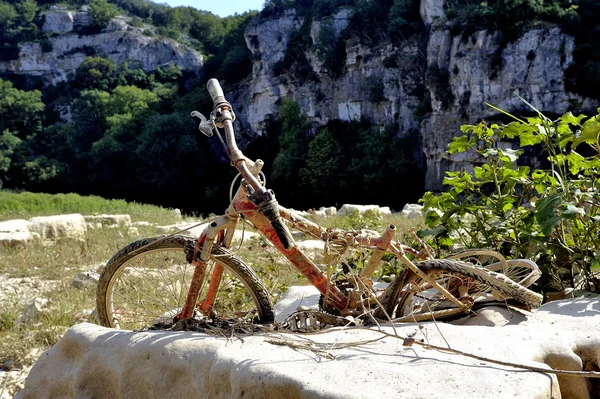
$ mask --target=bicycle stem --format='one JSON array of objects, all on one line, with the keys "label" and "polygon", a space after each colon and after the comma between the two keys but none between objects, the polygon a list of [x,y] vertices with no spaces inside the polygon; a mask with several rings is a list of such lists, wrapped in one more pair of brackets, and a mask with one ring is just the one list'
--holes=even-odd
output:
[{"label": "bicycle stem", "polygon": [[207,83],[207,88],[214,104],[214,108],[211,117],[216,128],[223,128],[224,130],[226,145],[226,150],[234,167],[239,171],[243,178],[243,184],[249,193],[248,197],[263,215],[268,219],[276,234],[285,249],[289,249],[295,245],[293,237],[283,222],[280,216],[278,203],[272,190],[267,190],[265,186],[261,184],[257,177],[252,173],[250,169],[256,170],[255,163],[246,157],[237,146],[233,126],[234,116],[231,105],[225,98],[221,87],[216,79],[210,79]]}]

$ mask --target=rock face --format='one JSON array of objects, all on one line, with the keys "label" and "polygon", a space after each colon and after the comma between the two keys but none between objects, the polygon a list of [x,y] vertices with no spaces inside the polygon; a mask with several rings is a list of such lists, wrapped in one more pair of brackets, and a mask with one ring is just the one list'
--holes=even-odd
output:
[{"label": "rock face", "polygon": [[127,61],[134,66],[136,65],[147,71],[173,64],[185,71],[200,75],[202,71],[203,63],[202,55],[193,49],[169,39],[146,36],[141,28],[133,28],[122,18],[113,19],[105,30],[98,34],[80,35],[72,32],[75,27],[89,25],[89,17],[87,11],[77,12],[59,9],[55,9],[45,14],[44,32],[53,33],[46,46],[36,42],[26,42],[19,45],[19,57],[15,60],[0,62],[0,73],[18,74],[39,78],[47,85],[53,85],[71,78],[79,65],[90,55],[106,56],[119,65]]},{"label": "rock face", "polygon": [[464,42],[459,36],[453,37],[446,25],[431,30],[427,51],[428,72],[448,79],[437,79],[428,75],[427,86],[431,94],[432,111],[421,124],[424,151],[427,161],[427,189],[440,190],[444,172],[471,168],[476,158],[458,154],[451,156],[445,154],[446,146],[454,136],[460,134],[459,125],[466,123],[477,123],[479,119],[492,117],[499,113],[487,106],[486,102],[510,112],[531,112],[527,105],[516,96],[521,96],[543,112],[557,114],[565,113],[572,102],[581,102],[585,108],[591,109],[595,106],[593,102],[566,91],[565,84],[565,70],[573,61],[574,38],[562,33],[559,28],[540,28],[530,30],[514,42],[503,48],[501,34],[478,30]]},{"label": "rock face", "polygon": [[[59,397],[70,398],[85,397],[216,398],[364,398],[367,391],[369,397],[420,398],[459,398],[588,399],[597,395],[598,384],[591,379],[589,387],[583,377],[558,377],[554,374],[526,371],[423,347],[417,344],[403,346],[403,339],[385,336],[373,329],[335,329],[319,335],[267,334],[228,338],[188,332],[129,332],[103,328],[90,324],[81,324],[72,327],[57,344],[41,356],[33,367],[23,390],[16,395],[18,399]],[[476,325],[456,325],[441,323],[408,324],[382,327],[383,332],[403,337],[414,336],[415,341],[451,348],[489,358],[548,369],[597,370],[600,362],[600,339],[597,334],[600,312],[599,299],[572,299],[546,304],[534,313],[501,310],[493,317],[486,315],[469,321]]]},{"label": "rock face", "polygon": [[420,9],[423,21],[428,31],[425,49],[416,38],[398,45],[382,42],[369,46],[354,39],[345,40],[345,59],[340,60],[344,66],[340,75],[334,77],[320,59],[317,48],[319,44],[331,47],[335,43],[319,43],[319,33],[327,24],[338,37],[350,20],[350,11],[343,10],[330,17],[312,21],[309,31],[314,47],[304,54],[316,78],[312,80],[301,80],[290,74],[281,74],[278,67],[284,58],[292,33],[303,25],[304,19],[291,10],[276,18],[258,18],[246,29],[246,42],[253,55],[253,76],[234,88],[224,88],[231,93],[243,128],[261,135],[267,119],[278,112],[281,98],[290,98],[298,102],[302,111],[316,127],[333,119],[350,120],[369,119],[372,123],[383,125],[397,122],[401,132],[420,131],[426,162],[426,190],[440,190],[444,172],[472,166],[477,159],[473,156],[456,155],[448,158],[444,152],[452,137],[460,134],[459,125],[497,116],[498,112],[486,106],[487,102],[509,112],[532,112],[516,95],[519,95],[544,112],[558,114],[566,112],[571,104],[581,104],[583,109],[594,112],[598,103],[567,91],[565,87],[565,70],[573,61],[574,38],[561,32],[560,28],[547,25],[531,29],[513,42],[506,42],[498,32],[478,31],[463,39],[452,35],[450,24],[445,17],[445,0],[422,0]]},{"label": "rock face", "polygon": [[43,14],[44,22],[42,27],[42,31],[48,33],[67,33],[73,31],[74,27],[79,26],[88,26],[91,22],[91,18],[87,11],[87,6],[83,6],[81,11],[70,11],[65,8],[58,6],[51,6],[50,11]]}]

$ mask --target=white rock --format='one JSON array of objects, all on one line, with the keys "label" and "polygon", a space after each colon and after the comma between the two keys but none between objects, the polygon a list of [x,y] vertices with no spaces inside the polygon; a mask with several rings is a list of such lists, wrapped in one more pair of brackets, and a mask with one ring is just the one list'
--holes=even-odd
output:
[{"label": "white rock", "polygon": [[99,280],[99,275],[94,271],[88,271],[79,274],[72,280],[71,285],[77,288],[81,288],[97,284]]},{"label": "white rock", "polygon": [[106,31],[108,32],[121,31],[127,31],[130,27],[126,21],[122,19],[116,18],[110,21],[106,27]]},{"label": "white rock", "polygon": [[74,13],[69,11],[51,11],[44,14],[44,23],[42,27],[42,31],[46,33],[63,33],[72,32],[74,25]]},{"label": "white rock", "polygon": [[17,317],[16,324],[30,324],[36,321],[40,317],[44,310],[47,306],[49,301],[45,298],[36,297],[33,301],[28,304],[24,311],[21,315]]},{"label": "white rock", "polygon": [[337,211],[335,207],[321,207],[317,210],[313,210],[307,213],[311,216],[322,217],[326,217],[335,216]]},{"label": "white rock", "polygon": [[30,232],[31,228],[31,222],[23,219],[16,219],[0,222],[0,233],[5,232],[5,233],[20,232]]},{"label": "white rock", "polygon": [[[493,359],[549,369],[553,367],[580,370],[586,365],[599,362],[600,338],[597,333],[600,316],[597,299],[554,301],[533,313],[525,312],[526,320],[498,327],[453,325],[446,323],[397,324],[394,329],[386,325],[381,328],[388,334],[397,332],[400,337],[414,336],[415,344],[405,346],[402,339],[381,336],[375,329],[332,329],[317,335],[275,334],[256,334],[237,338],[213,336],[198,333],[162,332],[130,332],[104,328],[85,323],[72,327],[56,345],[42,355],[33,367],[24,388],[15,398],[50,397],[190,397],[225,398],[364,398],[366,393],[373,398],[516,399],[590,399],[583,377],[558,378],[552,374],[525,371],[445,352],[428,349],[416,343],[423,342],[444,347],[448,344],[454,349]],[[291,342],[295,347],[270,344],[269,340],[280,343]]]},{"label": "white rock", "polygon": [[99,215],[87,215],[83,217],[87,222],[94,223],[100,223],[104,226],[115,225],[128,226],[132,224],[131,216],[127,214],[103,214]]},{"label": "white rock", "polygon": [[326,216],[335,216],[337,212],[336,208],[332,206],[330,207],[321,207],[320,210],[322,210],[325,212]]},{"label": "white rock", "polygon": [[85,220],[81,214],[69,214],[67,215],[60,215],[40,217],[35,217],[30,219],[31,225],[30,230],[39,233],[42,239],[73,238],[83,238],[87,230],[87,225]]},{"label": "white rock", "polygon": [[423,23],[427,26],[430,26],[435,19],[444,17],[445,15],[444,6],[447,0],[421,0],[420,5],[420,12]]},{"label": "white rock", "polygon": [[390,211],[389,207],[384,207],[382,208],[377,205],[363,205],[349,204],[345,204],[337,211],[337,215],[343,216],[346,215],[351,215],[356,212],[360,215],[368,214],[366,213],[370,212],[374,212],[378,214],[385,215],[391,215],[391,211]]},{"label": "white rock", "polygon": [[0,303],[5,304],[12,302],[20,304],[25,304],[29,298],[35,297],[53,289],[59,282],[55,280],[41,280],[29,277],[23,278],[15,278],[0,274]]},{"label": "white rock", "polygon": [[39,234],[30,232],[14,232],[10,233],[0,232],[0,247],[8,248],[12,248],[25,246],[32,241],[40,238]]},{"label": "white rock", "polygon": [[324,242],[321,240],[316,240],[313,239],[309,240],[299,241],[296,243],[299,248],[305,251],[323,251],[324,249]]},{"label": "white rock", "polygon": [[139,221],[135,222],[132,222],[132,225],[136,227],[149,227],[156,226],[156,224],[145,221]]},{"label": "white rock", "polygon": [[411,204],[407,203],[405,205],[400,213],[400,215],[409,219],[417,219],[422,218],[424,217],[423,210],[423,206],[418,204]]},{"label": "white rock", "polygon": [[274,306],[275,322],[282,323],[301,306],[308,307],[306,308],[317,310],[320,296],[320,293],[314,286],[311,285],[307,286],[290,286]]}]

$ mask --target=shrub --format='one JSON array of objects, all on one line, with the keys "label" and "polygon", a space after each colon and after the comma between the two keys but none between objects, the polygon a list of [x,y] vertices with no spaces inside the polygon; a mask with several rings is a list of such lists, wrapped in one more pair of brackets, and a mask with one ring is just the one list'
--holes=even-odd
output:
[{"label": "shrub", "polygon": [[[600,293],[600,241],[597,236],[600,219],[600,115],[589,118],[568,113],[553,121],[538,112],[537,116],[525,120],[514,117],[515,121],[505,125],[491,124],[467,125],[460,127],[464,135],[453,139],[448,148],[449,153],[474,151],[481,156],[481,164],[470,173],[465,171],[447,172],[444,184],[448,185],[448,190],[440,194],[426,193],[421,201],[428,212],[426,222],[430,229],[421,231],[421,236],[429,236],[440,251],[463,246],[474,248],[487,247],[498,251],[508,258],[528,258],[536,261],[544,273],[541,282],[541,290],[545,292],[561,290],[567,287],[583,288]],[[522,150],[534,146],[541,147],[549,163],[547,169],[533,169],[518,163]],[[499,142],[519,139],[520,150],[504,149]]]}]

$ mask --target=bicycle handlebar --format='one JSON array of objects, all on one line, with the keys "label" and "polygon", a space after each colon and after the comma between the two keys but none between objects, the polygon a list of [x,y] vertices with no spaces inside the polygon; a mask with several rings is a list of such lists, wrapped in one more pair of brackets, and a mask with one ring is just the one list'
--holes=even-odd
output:
[{"label": "bicycle handlebar", "polygon": [[214,107],[216,108],[222,105],[228,105],[231,109],[231,104],[225,100],[223,91],[217,79],[211,77],[207,83],[206,87],[213,101]]},{"label": "bicycle handlebar", "polygon": [[278,203],[272,190],[267,190],[249,171],[245,161],[249,161],[237,147],[232,124],[233,116],[231,104],[226,100],[222,89],[217,79],[211,78],[207,83],[206,87],[213,101],[215,111],[222,107],[221,113],[223,117],[221,120],[225,133],[226,140],[228,148],[228,153],[234,165],[253,188],[250,193],[249,196],[253,203],[258,206],[258,211],[268,219],[276,234],[285,249],[289,249],[294,245],[294,241],[289,231],[283,222],[280,216]]}]

